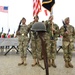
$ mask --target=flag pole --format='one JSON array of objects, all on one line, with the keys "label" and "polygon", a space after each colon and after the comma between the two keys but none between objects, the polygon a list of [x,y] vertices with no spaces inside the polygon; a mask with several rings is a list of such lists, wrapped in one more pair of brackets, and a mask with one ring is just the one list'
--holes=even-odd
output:
[{"label": "flag pole", "polygon": [[9,30],[10,29],[9,24],[9,7],[8,5],[8,10],[7,21],[7,29]]}]

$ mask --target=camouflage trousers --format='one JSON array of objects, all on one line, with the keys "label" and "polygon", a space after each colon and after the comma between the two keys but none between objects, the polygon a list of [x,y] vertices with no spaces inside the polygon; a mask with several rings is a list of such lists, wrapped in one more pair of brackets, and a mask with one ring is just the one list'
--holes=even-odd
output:
[{"label": "camouflage trousers", "polygon": [[21,58],[26,58],[27,56],[27,50],[28,44],[28,40],[23,40],[25,41],[20,41],[19,43],[19,47]]},{"label": "camouflage trousers", "polygon": [[72,42],[63,41],[63,49],[64,55],[63,56],[65,61],[71,61],[72,57],[72,52],[74,48],[74,43]]},{"label": "camouflage trousers", "polygon": [[41,40],[39,39],[32,39],[31,42],[32,54],[33,59],[37,59],[35,58],[41,59],[41,49],[42,51]]},{"label": "camouflage trousers", "polygon": [[48,42],[46,49],[47,47],[47,53],[48,59],[55,59],[56,57],[56,41],[52,40],[49,44]]}]

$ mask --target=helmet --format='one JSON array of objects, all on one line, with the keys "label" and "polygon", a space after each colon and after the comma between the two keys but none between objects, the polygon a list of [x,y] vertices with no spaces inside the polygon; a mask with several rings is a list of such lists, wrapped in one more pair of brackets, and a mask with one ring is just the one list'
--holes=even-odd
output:
[{"label": "helmet", "polygon": [[33,24],[31,30],[32,31],[38,32],[41,31],[46,31],[46,26],[41,22],[37,22]]}]

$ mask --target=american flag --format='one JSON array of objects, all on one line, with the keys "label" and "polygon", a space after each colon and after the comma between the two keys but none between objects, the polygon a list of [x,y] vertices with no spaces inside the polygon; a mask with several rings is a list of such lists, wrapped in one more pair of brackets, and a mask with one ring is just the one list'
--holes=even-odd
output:
[{"label": "american flag", "polygon": [[41,10],[41,4],[40,0],[33,0],[33,16],[39,15],[38,14]]},{"label": "american flag", "polygon": [[8,6],[0,6],[0,12],[8,13]]}]

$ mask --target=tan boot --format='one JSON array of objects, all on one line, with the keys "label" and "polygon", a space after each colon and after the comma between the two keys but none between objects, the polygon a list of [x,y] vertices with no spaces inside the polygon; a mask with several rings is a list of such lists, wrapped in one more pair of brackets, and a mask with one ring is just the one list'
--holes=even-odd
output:
[{"label": "tan boot", "polygon": [[24,58],[24,66],[26,66],[27,65],[26,60],[26,58]]},{"label": "tan boot", "polygon": [[68,62],[69,67],[73,68],[73,66],[71,62]]},{"label": "tan boot", "polygon": [[52,59],[52,65],[55,69],[56,67],[56,65],[54,59]]},{"label": "tan boot", "polygon": [[21,61],[23,62],[19,63],[18,62],[18,66],[25,64],[24,63],[24,58],[21,58]]},{"label": "tan boot", "polygon": [[36,64],[37,66],[37,62],[35,58],[34,60],[34,64],[33,62],[32,66],[33,68]]},{"label": "tan boot", "polygon": [[48,66],[51,67],[51,60],[49,58],[48,62]]},{"label": "tan boot", "polygon": [[69,68],[68,61],[65,61],[65,67],[68,68]]}]

